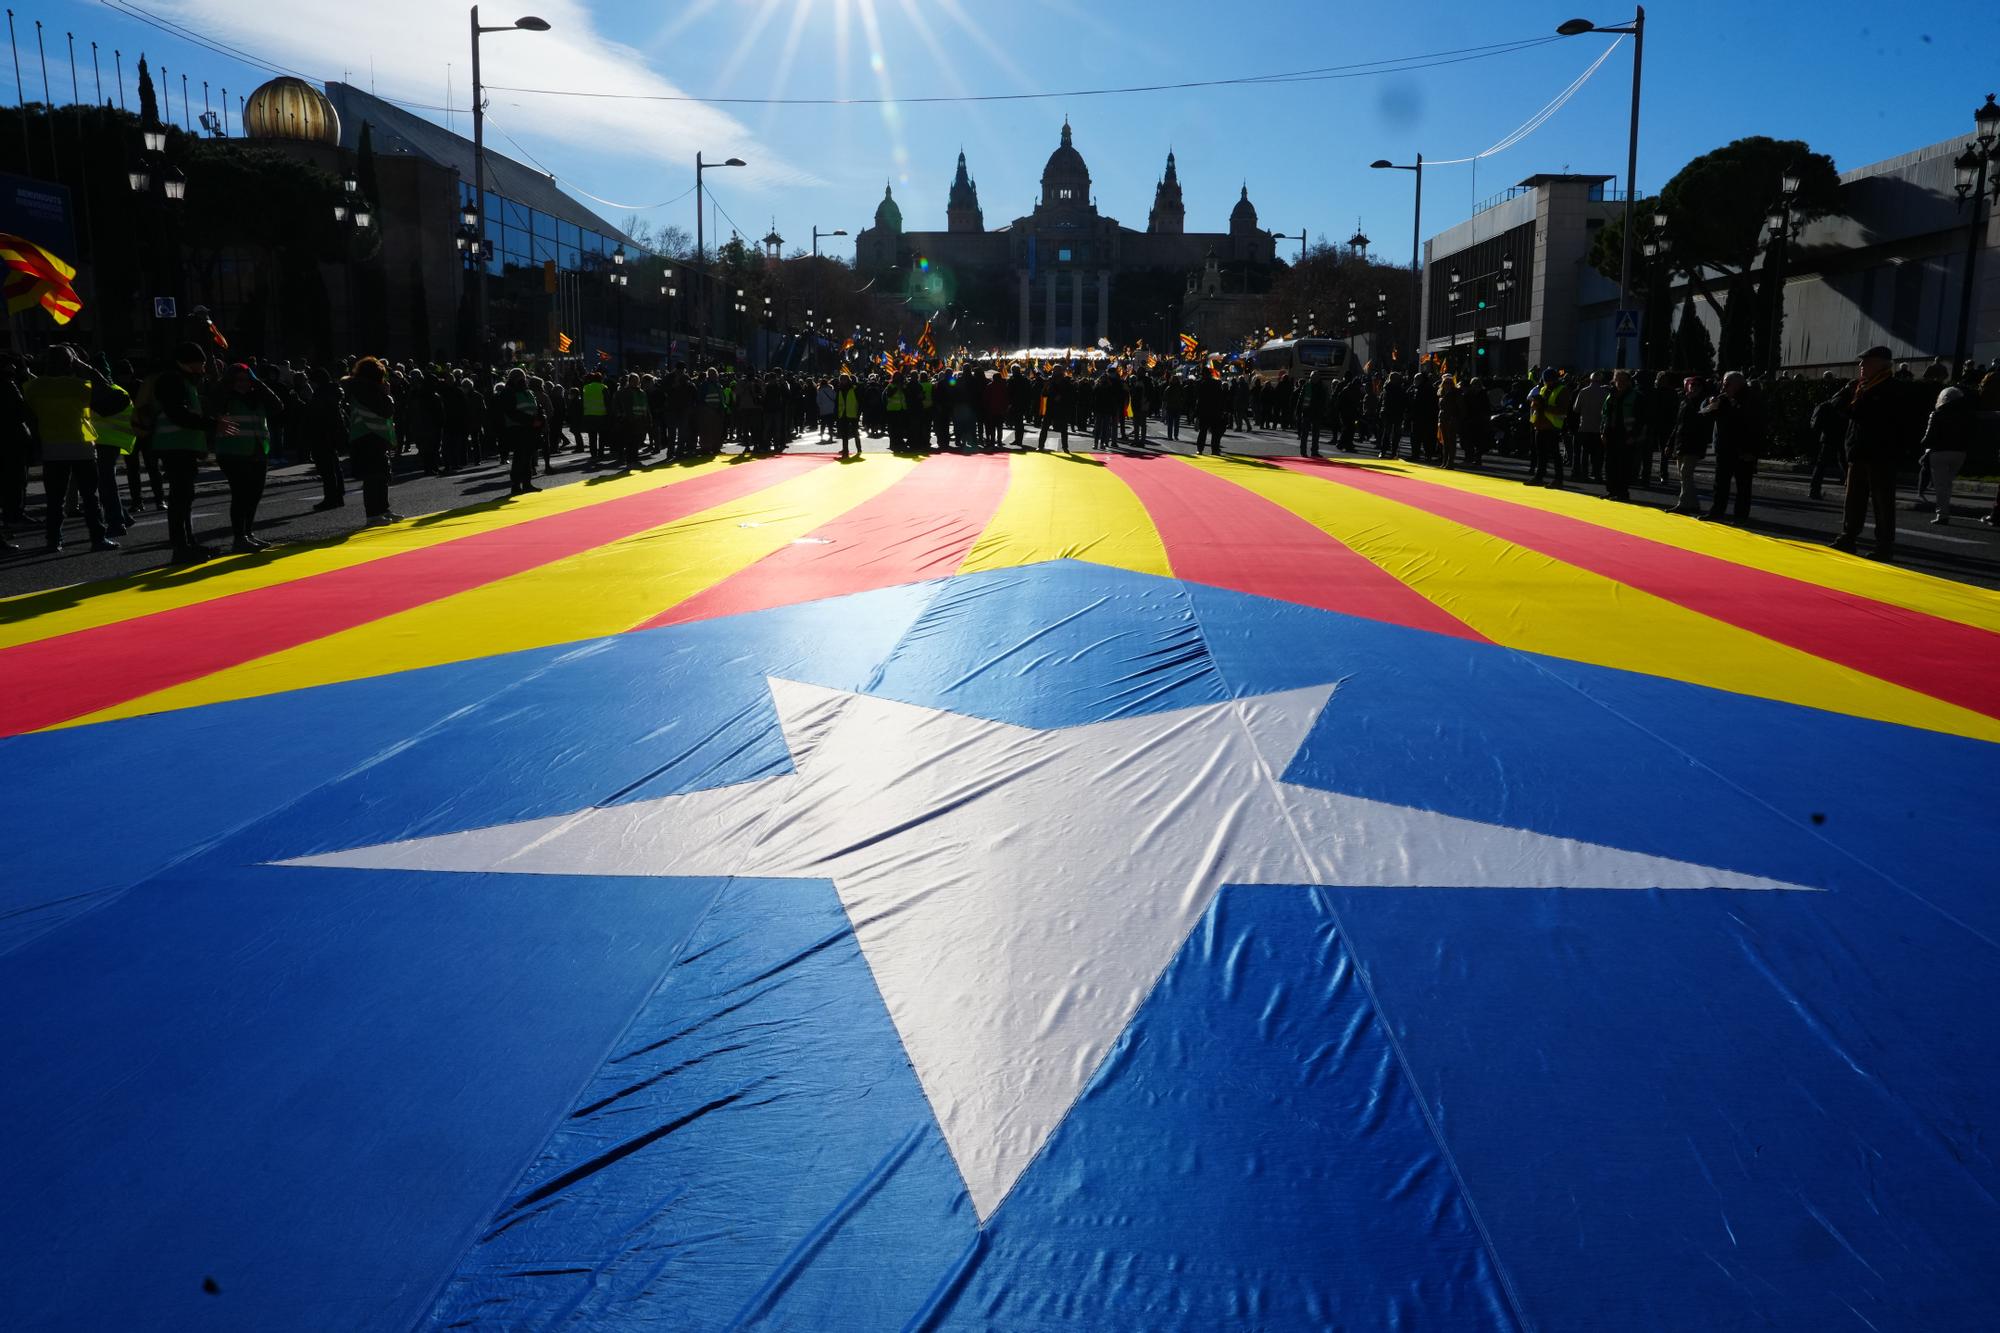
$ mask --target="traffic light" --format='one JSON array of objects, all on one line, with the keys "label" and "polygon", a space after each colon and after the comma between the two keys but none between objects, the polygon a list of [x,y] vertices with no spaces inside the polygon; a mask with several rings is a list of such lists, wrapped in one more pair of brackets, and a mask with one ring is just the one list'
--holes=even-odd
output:
[{"label": "traffic light", "polygon": [[1487,332],[1482,326],[1473,331],[1473,348],[1476,368],[1484,366],[1488,351],[1487,344]]}]

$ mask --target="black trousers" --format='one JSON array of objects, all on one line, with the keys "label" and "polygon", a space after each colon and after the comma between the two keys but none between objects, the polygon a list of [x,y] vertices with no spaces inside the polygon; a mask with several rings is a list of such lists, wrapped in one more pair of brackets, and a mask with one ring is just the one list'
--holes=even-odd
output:
[{"label": "black trousers", "polygon": [[1619,500],[1629,500],[1634,466],[1634,450],[1632,444],[1624,437],[1605,437],[1604,442],[1604,483],[1607,496]]},{"label": "black trousers", "polygon": [[43,476],[47,509],[45,524],[47,542],[53,546],[61,541],[65,505],[73,489],[77,492],[85,521],[93,541],[105,539],[106,534],[99,496],[97,462],[93,460],[43,461]]},{"label": "black trousers", "polygon": [[1533,432],[1531,484],[1544,481],[1549,469],[1553,468],[1553,483],[1558,486],[1563,484],[1564,477],[1561,432],[1556,430],[1538,429]]},{"label": "black trousers", "polygon": [[1893,459],[1875,457],[1859,451],[1850,451],[1845,483],[1842,537],[1851,542],[1859,537],[1871,504],[1874,516],[1876,549],[1883,552],[1892,552],[1895,545],[1895,491],[1896,471]]},{"label": "black trousers", "polygon": [[166,510],[170,542],[176,553],[194,546],[191,524],[200,454],[185,450],[168,450],[157,453],[167,482]]},{"label": "black trousers", "polygon": [[351,443],[351,456],[355,471],[361,483],[365,512],[370,518],[389,512],[390,467],[386,442],[370,437],[365,437]]},{"label": "black trousers", "polygon": [[232,534],[239,541],[252,535],[257,509],[265,489],[267,474],[267,460],[261,453],[252,455],[218,454],[217,462],[226,479],[230,493],[230,513]]},{"label": "black trousers", "polygon": [[531,483],[535,473],[536,455],[534,433],[530,430],[521,430],[516,433],[510,448],[510,482],[517,489]]},{"label": "black trousers", "polygon": [[1730,505],[1732,488],[1734,492],[1733,514],[1737,519],[1745,519],[1749,516],[1752,499],[1752,481],[1757,460],[1754,451],[1728,449],[1717,450],[1714,462],[1713,497],[1709,511],[1710,517],[1721,516]]},{"label": "black trousers", "polygon": [[1846,466],[1843,443],[1837,439],[1828,439],[1820,442],[1817,449],[1814,465],[1809,481],[1809,490],[1812,495],[1819,495],[1824,477],[1840,478],[1845,474]]},{"label": "black trousers", "polygon": [[1298,419],[1297,428],[1301,456],[1319,456],[1320,446],[1321,423],[1316,416],[1308,412],[1301,412]]},{"label": "black trousers", "polygon": [[344,504],[344,485],[338,453],[331,445],[324,444],[313,447],[312,459],[323,489],[323,503],[331,506]]},{"label": "black trousers", "polygon": [[1572,473],[1580,480],[1603,481],[1605,469],[1605,453],[1604,440],[1602,434],[1579,432],[1574,438],[1573,462]]}]

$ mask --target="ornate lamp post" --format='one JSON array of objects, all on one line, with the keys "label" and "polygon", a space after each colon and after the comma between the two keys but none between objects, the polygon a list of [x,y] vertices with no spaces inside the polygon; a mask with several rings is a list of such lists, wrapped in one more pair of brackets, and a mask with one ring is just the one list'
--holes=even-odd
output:
[{"label": "ornate lamp post", "polygon": [[1767,257],[1767,280],[1771,293],[1766,313],[1762,364],[1773,373],[1779,370],[1782,357],[1781,332],[1784,315],[1784,289],[1789,246],[1803,228],[1804,220],[1794,212],[1802,180],[1795,166],[1782,175],[1779,197],[1766,219],[1770,247]]},{"label": "ornate lamp post", "polygon": [[1952,370],[1957,376],[1965,363],[1970,341],[1976,263],[1981,240],[1980,213],[1989,192],[1989,175],[1993,175],[1992,190],[1993,202],[2000,203],[2000,174],[1989,171],[2000,154],[2000,105],[1996,105],[1995,96],[1989,92],[1983,105],[1974,112],[1975,140],[1954,160],[1955,188],[1962,208],[1969,202],[1971,213]]}]

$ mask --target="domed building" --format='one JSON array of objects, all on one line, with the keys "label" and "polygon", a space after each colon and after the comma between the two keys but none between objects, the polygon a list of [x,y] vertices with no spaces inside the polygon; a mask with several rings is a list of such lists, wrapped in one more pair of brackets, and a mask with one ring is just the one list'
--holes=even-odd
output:
[{"label": "domed building", "polygon": [[994,230],[985,230],[976,187],[962,151],[948,192],[945,231],[904,231],[901,211],[887,188],[872,225],[856,236],[856,266],[872,276],[898,278],[915,308],[943,308],[948,302],[970,312],[997,338],[1010,335],[1022,345],[1084,346],[1100,338],[1165,340],[1153,313],[1179,293],[1184,277],[1212,253],[1235,274],[1265,273],[1276,257],[1276,241],[1260,227],[1245,184],[1224,232],[1188,232],[1177,164],[1170,150],[1143,232],[1099,212],[1088,167],[1065,118],[1058,143],[1045,162],[1033,211]]},{"label": "domed building", "polygon": [[266,82],[248,96],[242,110],[244,133],[248,138],[318,144],[337,148],[341,142],[341,120],[333,105],[321,91],[300,78],[282,76]]}]

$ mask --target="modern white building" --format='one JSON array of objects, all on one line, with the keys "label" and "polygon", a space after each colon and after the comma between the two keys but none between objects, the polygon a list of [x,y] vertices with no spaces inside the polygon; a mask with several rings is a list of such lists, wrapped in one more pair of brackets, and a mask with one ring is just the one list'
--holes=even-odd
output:
[{"label": "modern white building", "polygon": [[[1959,329],[1974,204],[1958,195],[1954,162],[1970,139],[1963,135],[1842,174],[1840,212],[1806,225],[1788,249],[1780,364],[1791,371],[1849,366],[1860,349],[1882,343],[1903,361],[1953,356]],[[1470,219],[1432,237],[1426,244],[1424,348],[1434,354],[1468,346],[1482,328],[1492,370],[1514,374],[1540,364],[1598,367],[1614,364],[1617,287],[1588,263],[1594,233],[1625,207],[1607,175],[1537,175],[1481,206]],[[1980,209],[1966,355],[1983,363],[2000,357],[2000,229],[1995,223],[1990,175],[1988,200]],[[1715,312],[1698,298],[1695,308],[1714,339],[1719,333]],[[1667,296],[1678,312],[1687,291],[1684,278]],[[1720,275],[1708,276],[1713,291],[1727,285]]]}]

